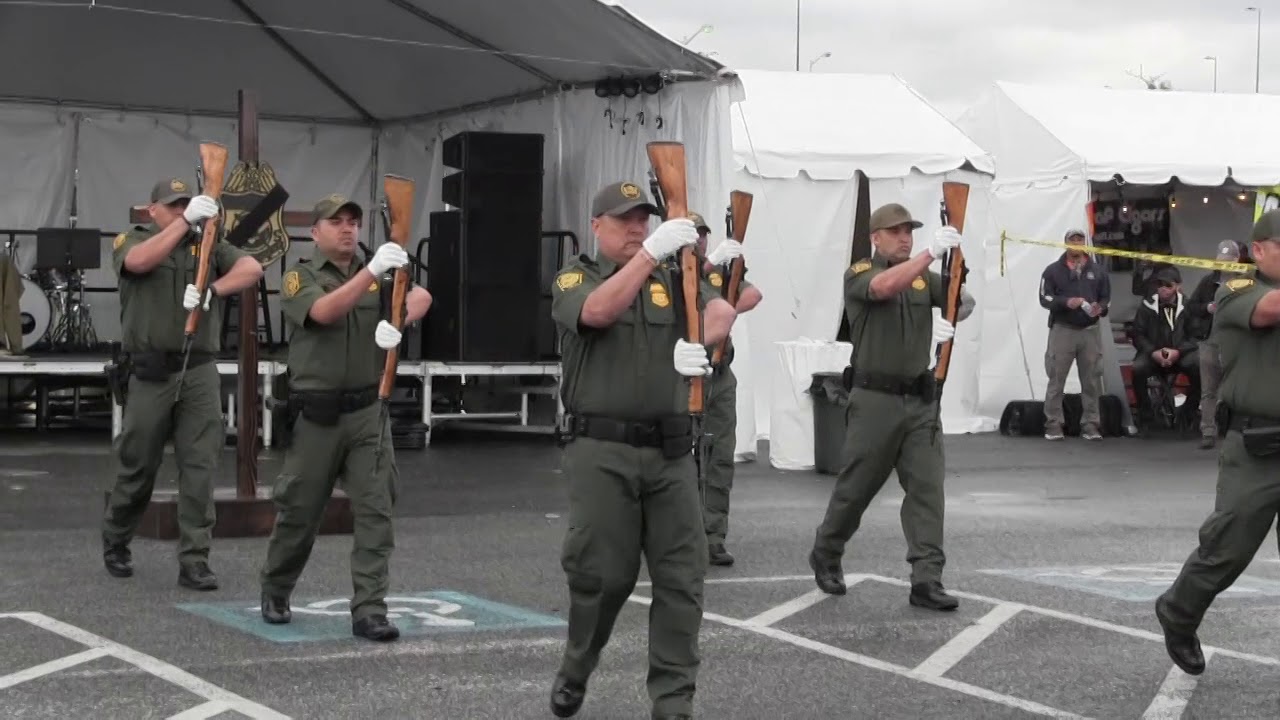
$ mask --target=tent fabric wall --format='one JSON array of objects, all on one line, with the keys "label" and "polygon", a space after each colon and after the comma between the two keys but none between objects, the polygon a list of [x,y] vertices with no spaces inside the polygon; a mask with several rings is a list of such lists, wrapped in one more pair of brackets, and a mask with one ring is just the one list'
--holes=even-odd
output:
[{"label": "tent fabric wall", "polygon": [[[55,225],[66,221],[72,187],[74,138],[76,130],[75,120],[71,113],[59,112],[49,108],[0,107],[0,167],[5,169],[0,175],[0,229],[15,230]],[[33,243],[20,244],[13,251],[15,263],[21,273],[29,271],[35,261],[35,248]]]}]

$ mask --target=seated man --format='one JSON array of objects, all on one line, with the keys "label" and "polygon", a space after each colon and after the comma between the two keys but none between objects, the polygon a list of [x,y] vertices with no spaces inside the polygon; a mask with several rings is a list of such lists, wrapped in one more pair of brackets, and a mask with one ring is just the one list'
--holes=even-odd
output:
[{"label": "seated man", "polygon": [[1158,270],[1153,277],[1156,285],[1156,291],[1140,305],[1134,317],[1131,336],[1136,352],[1132,365],[1132,386],[1138,402],[1139,418],[1147,422],[1154,416],[1154,408],[1150,407],[1147,387],[1150,377],[1159,377],[1171,380],[1179,373],[1186,375],[1190,382],[1187,398],[1200,398],[1199,364],[1195,320],[1188,311],[1187,300],[1181,291],[1181,277],[1177,267],[1167,266]]}]

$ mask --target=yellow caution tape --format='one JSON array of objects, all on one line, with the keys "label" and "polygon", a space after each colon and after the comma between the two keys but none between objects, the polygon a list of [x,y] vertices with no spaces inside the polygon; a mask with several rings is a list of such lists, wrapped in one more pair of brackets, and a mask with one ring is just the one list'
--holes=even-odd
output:
[{"label": "yellow caution tape", "polygon": [[[1091,245],[1086,247],[1089,254],[1105,255],[1211,270],[1222,270],[1232,272],[1253,273],[1256,266],[1246,263],[1173,255],[1166,255],[1117,249],[1104,246]],[[1006,232],[1002,230],[1000,249],[1000,272],[1002,277],[1005,273],[1006,259],[1006,243],[1010,242],[1062,249],[1072,249],[1080,246],[1070,246],[1064,243],[1010,237]]]}]

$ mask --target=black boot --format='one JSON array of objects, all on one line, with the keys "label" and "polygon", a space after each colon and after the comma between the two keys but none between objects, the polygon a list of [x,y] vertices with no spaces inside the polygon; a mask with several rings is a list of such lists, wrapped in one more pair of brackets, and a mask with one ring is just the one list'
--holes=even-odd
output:
[{"label": "black boot", "polygon": [[724,544],[719,543],[709,545],[709,561],[711,565],[720,566],[732,566],[734,563],[734,558],[725,548]]},{"label": "black boot", "polygon": [[133,576],[133,569],[131,565],[131,553],[128,547],[123,545],[114,545],[105,547],[103,559],[105,567],[109,574],[118,578],[126,578]]},{"label": "black boot", "polygon": [[550,701],[551,712],[557,717],[562,718],[572,717],[579,711],[584,701],[586,689],[585,684],[570,681],[563,675],[557,674],[552,689]]},{"label": "black boot", "polygon": [[1175,628],[1165,616],[1161,609],[1162,597],[1156,601],[1156,616],[1162,628],[1167,652],[1175,664],[1185,672],[1191,675],[1200,675],[1205,671],[1206,663],[1197,635],[1194,631],[1189,632]]},{"label": "black boot", "polygon": [[218,589],[217,577],[211,570],[207,562],[203,561],[198,561],[193,563],[181,565],[178,580],[179,584],[188,588],[205,591]]},{"label": "black boot", "polygon": [[353,635],[375,641],[384,642],[396,640],[401,633],[396,626],[390,623],[385,615],[378,614],[362,618],[353,622]]},{"label": "black boot", "polygon": [[288,598],[283,596],[276,596],[263,592],[261,599],[261,611],[264,621],[271,624],[288,624],[291,620],[291,611]]},{"label": "black boot", "polygon": [[958,600],[946,593],[941,583],[936,581],[913,584],[909,597],[910,605],[936,610],[947,611],[957,610],[958,606]]},{"label": "black boot", "polygon": [[820,590],[828,594],[837,595],[844,595],[848,591],[844,582],[842,569],[839,563],[824,563],[819,557],[816,549],[813,549],[809,557],[809,563],[815,574],[815,581]]}]

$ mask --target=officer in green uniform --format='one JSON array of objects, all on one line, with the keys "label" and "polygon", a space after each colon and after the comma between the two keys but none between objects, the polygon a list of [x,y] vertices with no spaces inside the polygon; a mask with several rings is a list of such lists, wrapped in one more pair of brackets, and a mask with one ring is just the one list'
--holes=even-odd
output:
[{"label": "officer in green uniform", "polygon": [[1275,522],[1280,501],[1280,386],[1275,383],[1275,369],[1280,349],[1280,233],[1280,209],[1264,213],[1253,226],[1250,250],[1257,269],[1253,276],[1230,278],[1218,290],[1211,339],[1218,345],[1222,369],[1218,401],[1224,408],[1226,434],[1221,445],[1215,507],[1199,530],[1199,545],[1189,556],[1175,582],[1155,602],[1155,613],[1163,631],[1168,654],[1183,671],[1196,676],[1205,670],[1205,661],[1196,632],[1216,596],[1230,587],[1250,563]]},{"label": "officer in green uniform", "polygon": [[652,582],[648,686],[653,718],[690,718],[696,685],[704,579],[708,558],[694,458],[687,377],[711,376],[707,347],[727,337],[736,313],[704,280],[697,301],[703,315],[705,345],[687,343],[680,275],[665,263],[698,239],[693,221],[673,218],[649,233],[649,217],[657,211],[636,183],[622,182],[604,187],[592,200],[592,228],[599,246],[596,257],[575,257],[554,280],[552,313],[562,338],[563,470],[569,489],[568,527],[561,551],[570,594],[566,650],[552,689],[551,708],[556,717],[571,717],[581,707],[589,678],[610,636],[618,613],[634,589],[643,552]]},{"label": "officer in green uniform", "polygon": [[[959,603],[943,589],[944,458],[939,405],[931,363],[933,343],[949,340],[955,330],[944,318],[934,318],[934,307],[946,307],[942,277],[928,267],[961,242],[959,233],[952,227],[940,227],[927,250],[912,257],[913,230],[923,226],[901,205],[894,203],[879,207],[870,217],[871,240],[876,250],[872,258],[857,260],[845,274],[845,303],[853,349],[845,384],[850,391],[843,465],[834,488],[824,520],[818,528],[809,561],[820,589],[833,595],[846,593],[840,561],[867,508],[894,469],[905,492],[900,515],[908,547],[907,561],[912,565],[910,604],[931,609],[954,610]],[[973,311],[973,300],[964,290],[958,319],[963,320]]]},{"label": "officer in green uniform", "polygon": [[[731,368],[734,352],[732,338],[728,338],[719,364],[714,364],[705,418],[705,431],[709,438],[708,466],[704,472],[704,523],[707,536],[710,564],[720,566],[731,566],[735,559],[725,548],[731,491],[733,482],[737,416],[736,399],[737,380]],[[742,245],[732,238],[726,238],[708,255],[706,248],[711,229],[699,213],[689,213],[699,232],[698,252],[708,259],[704,267],[709,282],[721,297],[727,298],[732,262],[743,254]],[[761,292],[745,280],[745,271],[735,309],[738,315],[751,311],[762,299]]]},{"label": "officer in green uniform", "polygon": [[[378,399],[378,388],[385,361],[385,350],[399,345],[402,334],[386,321],[387,289],[394,283],[387,273],[409,263],[406,251],[391,241],[380,245],[366,266],[355,254],[363,213],[359,205],[336,193],[317,203],[313,213],[313,255],[292,265],[282,280],[282,307],[288,326],[289,412],[295,423],[293,438],[272,493],[278,511],[261,575],[261,615],[268,624],[288,623],[291,619],[289,598],[309,557],[326,506],[339,476],[351,503],[354,525],[351,570],[354,594],[350,603],[353,635],[377,641],[398,639],[400,631],[388,621],[385,599],[389,583],[389,558],[394,545],[392,519],[398,477],[389,425]],[[414,286],[405,294],[405,324],[424,317],[432,299],[424,288]]]},{"label": "officer in green uniform", "polygon": [[[215,509],[213,498],[214,474],[225,441],[219,376],[214,360],[220,346],[222,310],[220,299],[255,285],[264,272],[258,260],[223,242],[216,243],[208,265],[210,281],[203,299],[195,286],[200,239],[192,226],[218,214],[218,205],[211,197],[192,194],[184,181],[171,177],[155,184],[148,209],[152,222],[114,237],[112,263],[118,277],[123,347],[131,367],[120,435],[113,441],[118,472],[105,509],[102,530],[105,569],[115,577],[132,576],[130,542],[150,500],[166,443],[172,439],[178,472],[179,584],[193,589],[216,590],[217,580],[208,563]],[[202,313],[191,344],[186,371],[182,372],[185,322],[198,303]]]}]

